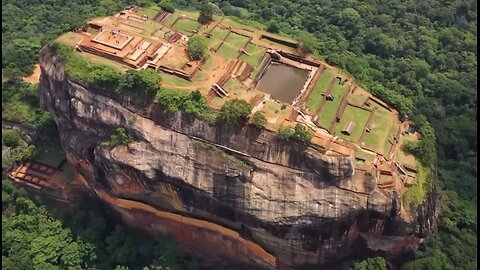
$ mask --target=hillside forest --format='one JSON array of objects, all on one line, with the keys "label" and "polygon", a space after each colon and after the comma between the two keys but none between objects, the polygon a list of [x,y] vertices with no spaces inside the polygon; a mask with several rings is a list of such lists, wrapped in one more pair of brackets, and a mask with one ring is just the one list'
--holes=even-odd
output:
[{"label": "hillside forest", "polygon": [[[311,53],[350,74],[371,92],[396,108],[404,119],[413,119],[422,136],[422,142],[410,148],[424,164],[433,168],[438,178],[434,185],[440,212],[437,232],[429,239],[427,247],[417,252],[414,259],[402,265],[401,269],[477,269],[477,181],[477,89],[477,4],[476,0],[428,1],[398,0],[380,1],[338,0],[230,0],[226,1],[214,1],[225,14],[241,22],[262,27],[268,31],[293,37],[302,36],[308,42]],[[113,225],[111,232],[107,232],[101,217],[85,218],[92,213],[86,211],[74,222],[54,213],[41,203],[32,200],[22,191],[2,180],[2,269],[106,269],[144,266],[151,269],[184,269],[183,256],[172,240],[152,241],[138,232],[131,232],[133,239],[125,236],[126,227]],[[40,49],[60,34],[80,26],[89,18],[113,14],[127,5],[149,6],[159,4],[160,0],[3,0],[2,6],[2,121],[32,124],[45,134],[55,134],[56,130],[50,114],[40,109],[36,93],[37,87],[21,80],[23,76],[30,74],[37,62]],[[198,9],[202,0],[170,0],[174,7],[188,9]],[[371,259],[352,266],[351,261],[343,267],[358,269],[378,269],[379,259]],[[137,250],[134,257],[127,257],[127,247]],[[106,265],[99,265],[98,261],[105,261]],[[5,143],[2,134],[2,148]]]}]

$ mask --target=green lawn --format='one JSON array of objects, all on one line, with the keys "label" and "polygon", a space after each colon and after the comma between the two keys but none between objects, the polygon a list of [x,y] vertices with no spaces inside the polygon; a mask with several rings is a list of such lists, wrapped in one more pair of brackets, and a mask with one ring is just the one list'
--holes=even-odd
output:
[{"label": "green lawn", "polygon": [[[362,132],[365,126],[370,115],[370,112],[359,108],[347,105],[344,113],[339,123],[335,125],[334,132],[335,135],[341,138],[347,139],[354,142],[358,142],[360,138]],[[345,135],[340,131],[351,121],[355,122],[355,127],[351,135]]]},{"label": "green lawn", "polygon": [[215,49],[220,45],[221,41],[221,40],[212,36],[209,38],[205,36],[205,40],[207,41],[207,46],[210,48]]},{"label": "green lawn", "polygon": [[231,78],[225,84],[223,88],[231,95],[239,95],[244,94],[247,90],[247,88],[239,81],[235,79]]},{"label": "green lawn", "polygon": [[160,9],[156,7],[149,7],[141,10],[139,10],[138,14],[141,15],[146,15],[149,19],[153,19],[158,12],[160,11]]},{"label": "green lawn", "polygon": [[254,67],[253,71],[251,72],[250,77],[252,80],[255,79],[255,78],[258,74],[261,68],[261,65],[263,60],[265,56],[265,54],[263,54],[263,55],[259,61],[259,63],[255,66]]},{"label": "green lawn", "polygon": [[182,31],[189,33],[191,33],[198,28],[200,24],[196,21],[188,19],[180,19],[172,26],[175,28]]},{"label": "green lawn", "polygon": [[169,74],[164,72],[160,72],[162,79],[162,83],[169,84],[167,85],[182,86],[188,86],[192,83],[190,81],[180,78],[174,75]]},{"label": "green lawn", "polygon": [[375,151],[382,154],[387,155],[391,145],[388,141],[389,136],[391,136],[396,132],[398,127],[397,123],[392,123],[391,118],[391,112],[381,107],[379,107],[375,112],[370,125],[371,132],[366,132],[363,139],[363,142],[366,147]]},{"label": "green lawn", "polygon": [[325,97],[320,96],[324,92],[326,92],[328,85],[333,76],[332,72],[331,72],[326,69],[325,69],[319,79],[318,79],[314,88],[310,94],[306,101],[306,105],[309,111],[315,112],[318,108],[320,104],[321,99]]},{"label": "green lawn", "polygon": [[359,106],[361,106],[365,101],[368,97],[365,95],[359,94],[359,93],[358,89],[356,92],[350,95],[349,94],[348,100],[350,103]]},{"label": "green lawn", "polygon": [[331,122],[335,117],[343,96],[348,90],[348,86],[347,84],[343,85],[338,85],[338,82],[335,82],[331,93],[334,97],[334,101],[326,101],[323,106],[319,114],[319,118],[317,123],[321,126],[325,128],[328,128]]},{"label": "green lawn", "polygon": [[217,52],[220,55],[227,58],[236,58],[238,55],[238,49],[236,48],[234,48],[229,45],[225,43],[223,43],[223,44]]},{"label": "green lawn", "polygon": [[178,17],[176,14],[168,14],[166,18],[163,21],[164,24],[168,26],[172,26],[172,25]]},{"label": "green lawn", "polygon": [[227,43],[233,47],[238,48],[243,48],[246,44],[248,42],[249,38],[247,37],[232,33],[230,33],[230,34],[225,41]]},{"label": "green lawn", "polygon": [[243,54],[240,58],[242,61],[246,62],[252,66],[253,67],[255,67],[263,56],[266,50],[263,48],[259,46],[257,46],[251,43],[249,43],[246,48],[246,51],[251,55],[247,55]]},{"label": "green lawn", "polygon": [[216,27],[212,30],[211,35],[211,36],[216,38],[222,40],[225,38],[229,31],[218,27]]}]

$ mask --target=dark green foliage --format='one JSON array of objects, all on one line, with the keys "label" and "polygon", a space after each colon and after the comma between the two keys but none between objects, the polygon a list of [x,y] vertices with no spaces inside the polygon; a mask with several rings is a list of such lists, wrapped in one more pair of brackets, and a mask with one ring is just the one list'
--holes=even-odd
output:
[{"label": "dark green foliage", "polygon": [[[106,220],[97,213],[83,207],[72,216],[68,217],[63,214],[61,220],[43,205],[28,198],[26,193],[21,189],[15,188],[10,180],[2,178],[2,269],[100,269],[104,270],[117,269],[140,269],[144,266],[149,265],[150,269],[184,269],[183,262],[183,256],[175,241],[171,238],[159,241],[144,233],[121,225],[116,225],[114,230],[108,229]],[[118,265],[115,269],[114,265]]]},{"label": "dark green foliage", "polygon": [[260,112],[257,112],[253,115],[252,124],[260,128],[264,128],[267,123],[267,121],[264,115]]},{"label": "dark green foliage", "polygon": [[252,106],[246,101],[242,99],[236,99],[228,100],[222,107],[220,111],[219,118],[220,121],[226,123],[235,123],[241,121],[245,121],[252,110]]},{"label": "dark green foliage", "polygon": [[303,124],[297,123],[297,125],[295,126],[293,138],[302,143],[306,144],[310,143],[311,140],[313,135],[312,134]]},{"label": "dark green foliage", "polygon": [[387,270],[386,260],[382,257],[375,257],[373,258],[369,258],[360,262],[354,264],[352,268],[352,270]]},{"label": "dark green foliage", "polygon": [[307,32],[303,31],[299,33],[297,37],[298,41],[298,47],[302,52],[307,53],[311,53],[314,51],[317,44],[317,42],[314,36]]},{"label": "dark green foliage", "polygon": [[87,82],[95,86],[102,88],[116,89],[119,86],[120,80],[122,76],[120,72],[111,67],[103,65],[95,64],[96,65],[90,64],[89,67],[88,81]]},{"label": "dark green foliage", "polygon": [[269,32],[274,33],[278,33],[279,31],[278,23],[274,21],[270,21],[267,25],[267,29],[265,29]]},{"label": "dark green foliage", "polygon": [[286,127],[281,127],[278,131],[278,135],[280,138],[288,140],[289,139],[293,139],[297,141],[305,144],[309,144],[311,140],[313,135],[312,134],[303,124],[298,123],[295,127],[294,129]]},{"label": "dark green foliage", "polygon": [[79,269],[84,268],[83,259],[91,256],[87,243],[80,240],[75,241],[71,231],[63,227],[60,220],[50,218],[45,207],[39,206],[25,196],[25,193],[21,192],[14,188],[10,180],[2,179],[2,209],[9,209],[9,216],[2,214],[2,269],[58,269],[58,267],[65,269]]},{"label": "dark green foliage", "polygon": [[7,82],[2,84],[2,120],[6,120],[12,122],[30,124],[39,127],[39,131],[46,134],[56,129],[52,122],[52,117],[50,113],[39,108],[39,102],[37,94],[38,85],[32,85],[22,81],[17,82]]},{"label": "dark green foliage", "polygon": [[[477,172],[476,168],[477,152],[476,112],[477,108],[477,45],[477,1],[398,1],[323,1],[320,6],[317,1],[229,0],[231,4],[246,8],[253,13],[252,17],[264,23],[274,22],[279,31],[296,38],[299,30],[308,30],[316,39],[315,48],[319,55],[331,64],[338,66],[354,76],[361,85],[365,86],[374,94],[398,109],[402,118],[407,116],[420,123],[419,130],[423,140],[411,149],[427,167],[434,163],[439,170],[440,196],[455,191],[459,196],[448,196],[448,200],[442,201],[442,207],[452,207],[464,200],[476,205]],[[472,251],[470,256],[458,256],[464,250],[476,250],[476,245],[469,241],[453,241],[467,236],[476,240],[476,229],[464,228],[458,216],[452,216],[448,211],[439,223],[444,222],[450,226],[463,232],[449,237],[452,233],[442,226],[432,245],[425,253],[419,252],[419,260],[408,264],[408,269],[476,269],[476,257]],[[190,1],[188,5],[194,5],[196,1]]]},{"label": "dark green foliage", "polygon": [[133,94],[148,97],[153,97],[160,88],[161,76],[156,71],[149,69],[144,70],[128,70],[121,80],[121,89],[128,92]]},{"label": "dark green foliage", "polygon": [[133,141],[133,138],[131,134],[124,130],[126,129],[123,128],[117,128],[114,134],[113,133],[109,140],[101,144],[108,146],[112,146],[114,147],[120,145],[125,145]]},{"label": "dark green foliage", "polygon": [[133,237],[127,233],[129,230],[122,226],[117,225],[114,230],[105,240],[106,245],[106,249],[111,259],[114,263],[126,265],[130,265],[136,262],[141,261],[147,261],[153,257],[153,253],[154,243],[148,239],[151,238],[146,235],[139,232],[137,233],[137,237]]},{"label": "dark green foliage", "polygon": [[21,76],[30,73],[38,59],[39,52],[42,46],[55,38],[60,34],[80,26],[89,18],[107,15],[111,15],[116,12],[121,10],[125,5],[132,4],[136,4],[137,1],[116,1],[106,0],[84,1],[80,0],[60,1],[50,1],[47,3],[43,1],[10,0],[2,1],[2,75],[13,76],[11,75]]},{"label": "dark green foliage", "polygon": [[200,6],[200,13],[198,18],[198,22],[202,23],[200,24],[205,24],[213,20],[213,7],[210,5],[206,3],[205,3]]},{"label": "dark green foliage", "polygon": [[295,134],[295,130],[291,128],[285,127],[280,127],[278,131],[278,136],[283,139],[289,139]]},{"label": "dark green foliage", "polygon": [[162,107],[166,109],[171,112],[175,112],[181,110],[200,118],[207,108],[205,99],[198,90],[191,92],[162,88],[158,91],[157,96],[158,104]]},{"label": "dark green foliage", "polygon": [[170,13],[174,13],[175,11],[175,9],[174,5],[170,2],[163,2],[158,5],[161,7],[162,11],[163,10]]},{"label": "dark green foliage", "polygon": [[189,55],[191,59],[200,59],[204,57],[208,49],[207,44],[205,37],[197,35],[191,37],[188,42],[187,45],[187,50]]},{"label": "dark green foliage", "polygon": [[104,65],[89,62],[80,55],[73,52],[71,47],[57,42],[53,42],[48,46],[54,51],[63,56],[66,60],[66,71],[70,78],[76,81],[86,83],[91,86],[103,89],[114,90],[118,88],[122,77],[121,73],[112,67]]},{"label": "dark green foliage", "polygon": [[66,58],[66,71],[70,78],[76,81],[86,83],[91,86],[100,88],[109,91],[120,91],[138,97],[144,97],[148,98],[154,96],[157,91],[160,87],[161,78],[160,74],[151,69],[137,70],[129,70],[123,75],[112,67],[104,65],[89,62],[80,55],[72,52],[72,48],[63,44],[52,42],[50,48]]},{"label": "dark green foliage", "polygon": [[9,147],[15,148],[19,146],[21,144],[22,140],[20,135],[17,130],[9,129],[7,130],[2,130],[2,143]]},{"label": "dark green foliage", "polygon": [[14,160],[20,161],[23,160],[30,159],[34,159],[38,154],[38,150],[36,146],[34,145],[29,145],[29,146],[22,150],[21,152],[12,154]]}]

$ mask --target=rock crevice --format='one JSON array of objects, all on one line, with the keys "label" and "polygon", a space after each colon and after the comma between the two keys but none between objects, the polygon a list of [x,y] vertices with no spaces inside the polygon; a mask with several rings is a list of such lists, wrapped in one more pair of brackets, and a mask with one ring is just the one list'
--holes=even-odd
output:
[{"label": "rock crevice", "polygon": [[[235,258],[242,261],[250,261],[267,268],[298,267],[336,262],[351,255],[353,242],[361,238],[359,232],[383,235],[388,228],[378,229],[377,223],[391,218],[392,209],[397,213],[398,194],[381,191],[377,188],[371,175],[354,175],[353,157],[327,155],[311,147],[280,140],[272,133],[245,126],[241,127],[213,126],[183,113],[167,114],[153,103],[150,111],[123,106],[118,98],[100,94],[68,79],[63,60],[48,49],[43,49],[41,56],[40,100],[43,106],[52,112],[59,129],[62,145],[74,167],[83,172],[88,186],[97,186],[113,198],[136,201],[163,211],[216,224],[237,232],[242,241],[249,241],[252,246],[241,251],[246,257]],[[207,232],[201,232],[198,237],[191,233],[180,243],[193,246],[210,241],[208,245],[216,254],[227,256],[233,254],[235,240],[228,240],[228,245],[223,247],[220,239],[205,239]],[[135,136],[135,141],[126,146],[104,147],[99,144],[108,138],[117,127],[123,127]],[[152,214],[143,228],[152,232],[177,234],[172,224]],[[396,215],[396,223],[389,228],[390,235],[405,236],[414,233],[415,223]],[[115,205],[111,205],[130,223],[141,214]],[[88,174],[82,167],[82,162],[93,168]],[[265,251],[276,260],[265,259]],[[360,193],[355,186],[364,186]],[[255,250],[265,250],[256,254]]]}]

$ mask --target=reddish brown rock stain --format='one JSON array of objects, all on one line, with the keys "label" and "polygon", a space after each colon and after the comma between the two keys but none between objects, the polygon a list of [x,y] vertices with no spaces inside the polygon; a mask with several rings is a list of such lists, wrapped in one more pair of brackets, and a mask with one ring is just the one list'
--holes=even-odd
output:
[{"label": "reddish brown rock stain", "polygon": [[[102,190],[97,189],[96,192],[99,198],[107,203],[121,214],[125,222],[131,226],[147,230],[154,235],[163,235],[166,233],[173,236],[183,247],[189,250],[199,251],[203,254],[220,254],[234,261],[238,261],[245,262],[249,260],[271,268],[277,268],[277,264],[276,257],[270,254],[258,245],[241,237],[238,232],[213,223],[158,210],[148,205],[138,202],[114,197]],[[88,163],[74,158],[71,155],[69,159],[88,171],[92,169]],[[95,189],[79,174],[74,174],[75,181],[79,181],[85,185],[87,189]]]}]

